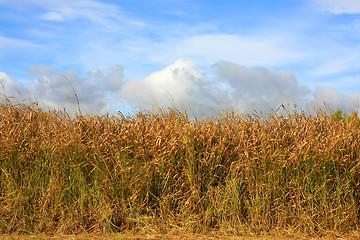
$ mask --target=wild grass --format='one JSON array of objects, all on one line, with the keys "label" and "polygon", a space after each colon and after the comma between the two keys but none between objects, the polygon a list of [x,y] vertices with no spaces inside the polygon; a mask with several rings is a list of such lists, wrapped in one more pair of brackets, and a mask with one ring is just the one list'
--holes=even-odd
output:
[{"label": "wild grass", "polygon": [[252,115],[238,115],[231,111],[225,112],[217,118],[205,120],[190,119],[175,109],[161,110],[154,112],[141,111],[131,115],[77,116],[72,118],[65,112],[40,110],[37,105],[13,104],[4,101],[0,107],[0,233],[67,234],[81,233],[135,231],[140,229],[160,233],[179,231],[198,233],[216,231],[228,234],[295,233],[321,236],[329,234],[344,235],[358,230],[360,218],[360,120],[356,113],[345,121],[320,112],[315,116],[310,116],[298,109],[284,114],[271,113],[263,117]]}]

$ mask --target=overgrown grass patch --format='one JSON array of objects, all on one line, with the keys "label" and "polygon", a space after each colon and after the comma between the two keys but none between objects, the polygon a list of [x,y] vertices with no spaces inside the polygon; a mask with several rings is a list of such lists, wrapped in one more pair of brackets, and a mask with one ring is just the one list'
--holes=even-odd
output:
[{"label": "overgrown grass patch", "polygon": [[14,104],[3,102],[0,107],[0,234],[16,233],[49,234],[108,233],[138,230],[165,233],[177,230],[193,233],[218,232],[237,235],[273,233],[302,234],[317,236],[333,235],[338,237],[358,230],[360,218],[360,120],[356,113],[343,119],[319,112],[315,117],[296,109],[285,114],[270,113],[266,116],[238,115],[230,111],[212,119],[204,120],[189,119],[186,114],[173,109],[150,112],[142,111],[132,115],[77,116],[71,117],[64,112],[40,110],[36,105]]}]

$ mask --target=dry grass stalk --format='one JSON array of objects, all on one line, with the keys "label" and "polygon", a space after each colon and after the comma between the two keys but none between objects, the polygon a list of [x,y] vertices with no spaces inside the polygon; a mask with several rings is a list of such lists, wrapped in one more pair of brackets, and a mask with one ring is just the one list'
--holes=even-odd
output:
[{"label": "dry grass stalk", "polygon": [[166,232],[176,229],[193,232],[220,231],[226,233],[239,234],[273,232],[288,232],[318,235],[330,234],[344,234],[358,229],[360,217],[360,166],[359,162],[360,144],[359,118],[354,115],[346,121],[335,120],[322,113],[314,117],[297,110],[283,116],[274,112],[264,117],[252,115],[237,115],[233,112],[227,112],[215,119],[206,120],[189,120],[186,115],[173,109],[154,112],[139,112],[132,116],[78,116],[71,119],[65,112],[43,111],[35,105],[13,104],[3,102],[0,107],[0,233],[24,232],[43,233],[115,232],[125,230],[147,229],[151,231]]}]

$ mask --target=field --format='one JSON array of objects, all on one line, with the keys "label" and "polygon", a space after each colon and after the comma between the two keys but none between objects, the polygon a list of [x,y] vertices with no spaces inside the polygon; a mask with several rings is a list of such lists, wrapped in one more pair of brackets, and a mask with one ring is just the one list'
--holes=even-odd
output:
[{"label": "field", "polygon": [[5,101],[0,104],[0,234],[48,234],[52,235],[71,234],[109,234],[126,232],[160,234],[179,232],[185,234],[204,234],[215,232],[223,236],[257,236],[269,235],[318,237],[327,236],[339,237],[358,236],[360,223],[360,120],[357,113],[344,117],[339,112],[329,115],[320,111],[314,116],[308,115],[299,109],[273,111],[263,117],[255,114],[238,115],[231,111],[223,112],[219,117],[205,120],[189,119],[187,115],[174,109],[160,109],[154,112],[140,111],[132,115],[76,116],[71,118],[66,112],[41,110],[36,103],[29,105]]}]

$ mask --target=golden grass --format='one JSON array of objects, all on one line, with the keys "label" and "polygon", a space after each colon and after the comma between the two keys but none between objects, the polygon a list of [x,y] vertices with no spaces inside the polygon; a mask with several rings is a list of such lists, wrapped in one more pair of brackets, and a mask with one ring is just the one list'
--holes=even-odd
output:
[{"label": "golden grass", "polygon": [[229,236],[209,234],[205,235],[201,234],[188,234],[184,233],[180,234],[141,234],[118,233],[114,234],[95,234],[61,235],[18,235],[14,234],[8,235],[0,235],[2,240],[359,240],[359,235],[348,237],[339,238],[330,236],[318,237],[296,236],[288,237],[276,235],[277,236],[241,236]]},{"label": "golden grass", "polygon": [[151,112],[141,111],[132,116],[115,115],[70,117],[66,112],[42,111],[36,105],[14,104],[3,102],[0,107],[0,234],[20,233],[31,234],[55,234],[108,233],[138,230],[161,234],[176,231],[191,233],[205,233],[211,231],[233,235],[270,234],[304,234],[308,236],[342,236],[358,230],[360,217],[360,120],[356,114],[343,121],[320,112],[315,116],[310,116],[297,109],[284,115],[273,112],[263,117],[252,115],[237,115],[233,112],[225,112],[216,119],[193,120],[174,109]]}]

